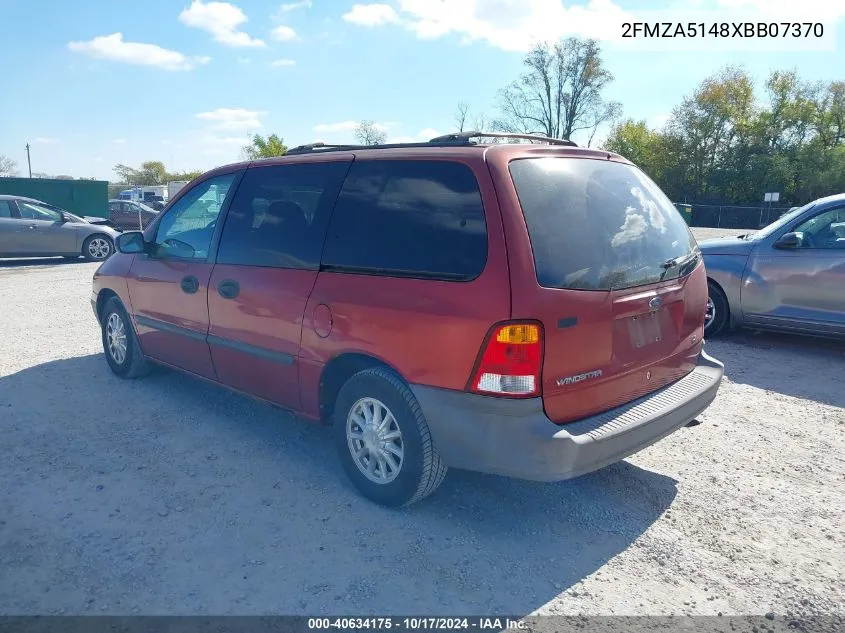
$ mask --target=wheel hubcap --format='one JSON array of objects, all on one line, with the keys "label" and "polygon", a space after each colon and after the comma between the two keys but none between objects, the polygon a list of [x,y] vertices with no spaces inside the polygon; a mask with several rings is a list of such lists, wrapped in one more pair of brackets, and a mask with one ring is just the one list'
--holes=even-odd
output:
[{"label": "wheel hubcap", "polygon": [[708,297],[706,304],[705,316],[704,325],[705,329],[709,328],[715,319],[716,313],[715,306],[711,298]]},{"label": "wheel hubcap", "polygon": [[108,241],[103,238],[95,238],[89,242],[88,250],[91,256],[96,259],[105,259],[110,253],[111,247]]},{"label": "wheel hubcap", "polygon": [[386,405],[374,398],[362,398],[352,406],[347,418],[346,431],[349,450],[358,469],[371,481],[378,484],[386,484],[392,482],[399,475],[404,459],[404,443],[397,421]]},{"label": "wheel hubcap", "polygon": [[106,329],[106,337],[108,350],[110,355],[117,364],[122,364],[126,358],[127,350],[127,338],[124,324],[120,316],[116,313],[111,313],[108,318]]}]

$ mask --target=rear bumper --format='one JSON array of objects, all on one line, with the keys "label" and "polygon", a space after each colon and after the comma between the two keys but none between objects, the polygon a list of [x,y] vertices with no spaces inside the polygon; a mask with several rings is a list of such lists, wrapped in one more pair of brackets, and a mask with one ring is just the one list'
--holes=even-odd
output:
[{"label": "rear bumper", "polygon": [[553,424],[545,415],[541,398],[508,400],[411,384],[430,427],[435,445],[446,465],[451,467],[538,481],[556,481],[576,477],[619,461],[654,443],[690,422],[710,405],[716,396],[724,371],[723,364],[702,352],[695,369],[680,380],[639,399],[592,417],[564,425]]}]

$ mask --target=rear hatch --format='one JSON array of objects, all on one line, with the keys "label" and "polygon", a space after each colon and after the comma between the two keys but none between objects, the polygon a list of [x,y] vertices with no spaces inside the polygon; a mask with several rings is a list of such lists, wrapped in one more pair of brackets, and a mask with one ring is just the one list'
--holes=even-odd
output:
[{"label": "rear hatch", "polygon": [[524,244],[534,262],[534,272],[512,267],[513,318],[539,319],[544,327],[543,397],[546,416],[558,423],[573,421],[619,406],[677,380],[694,368],[701,346],[707,292],[705,275],[698,246],[681,216],[657,185],[631,164],[589,154],[584,158],[569,156],[524,157],[510,161],[509,170],[528,231],[528,244]]}]

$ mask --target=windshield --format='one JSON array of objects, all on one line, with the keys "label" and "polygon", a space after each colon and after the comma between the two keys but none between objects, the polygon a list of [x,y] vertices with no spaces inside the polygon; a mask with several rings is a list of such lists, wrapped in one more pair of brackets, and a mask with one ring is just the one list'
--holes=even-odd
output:
[{"label": "windshield", "polygon": [[158,213],[156,210],[142,203],[138,202],[139,203],[136,203],[143,211],[155,214]]},{"label": "windshield", "polygon": [[681,215],[655,183],[638,169],[628,164],[605,160],[562,158],[530,158],[511,161],[510,172],[522,207],[532,246],[538,283],[544,287],[587,290],[615,290],[650,284],[688,274],[699,262],[697,245]]},{"label": "windshield", "polygon": [[812,202],[802,207],[800,207],[782,216],[774,222],[768,225],[755,233],[749,235],[747,239],[755,240],[764,239],[791,222],[806,211],[814,206],[816,202]]}]

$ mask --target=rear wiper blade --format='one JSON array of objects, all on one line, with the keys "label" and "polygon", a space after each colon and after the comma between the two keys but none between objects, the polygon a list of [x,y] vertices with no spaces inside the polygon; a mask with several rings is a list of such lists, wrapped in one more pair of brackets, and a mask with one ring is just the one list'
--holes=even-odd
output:
[{"label": "rear wiper blade", "polygon": [[682,266],[698,258],[698,252],[693,252],[686,255],[672,258],[665,261],[661,266],[664,270],[660,277],[660,282],[664,279],[671,269]]}]

